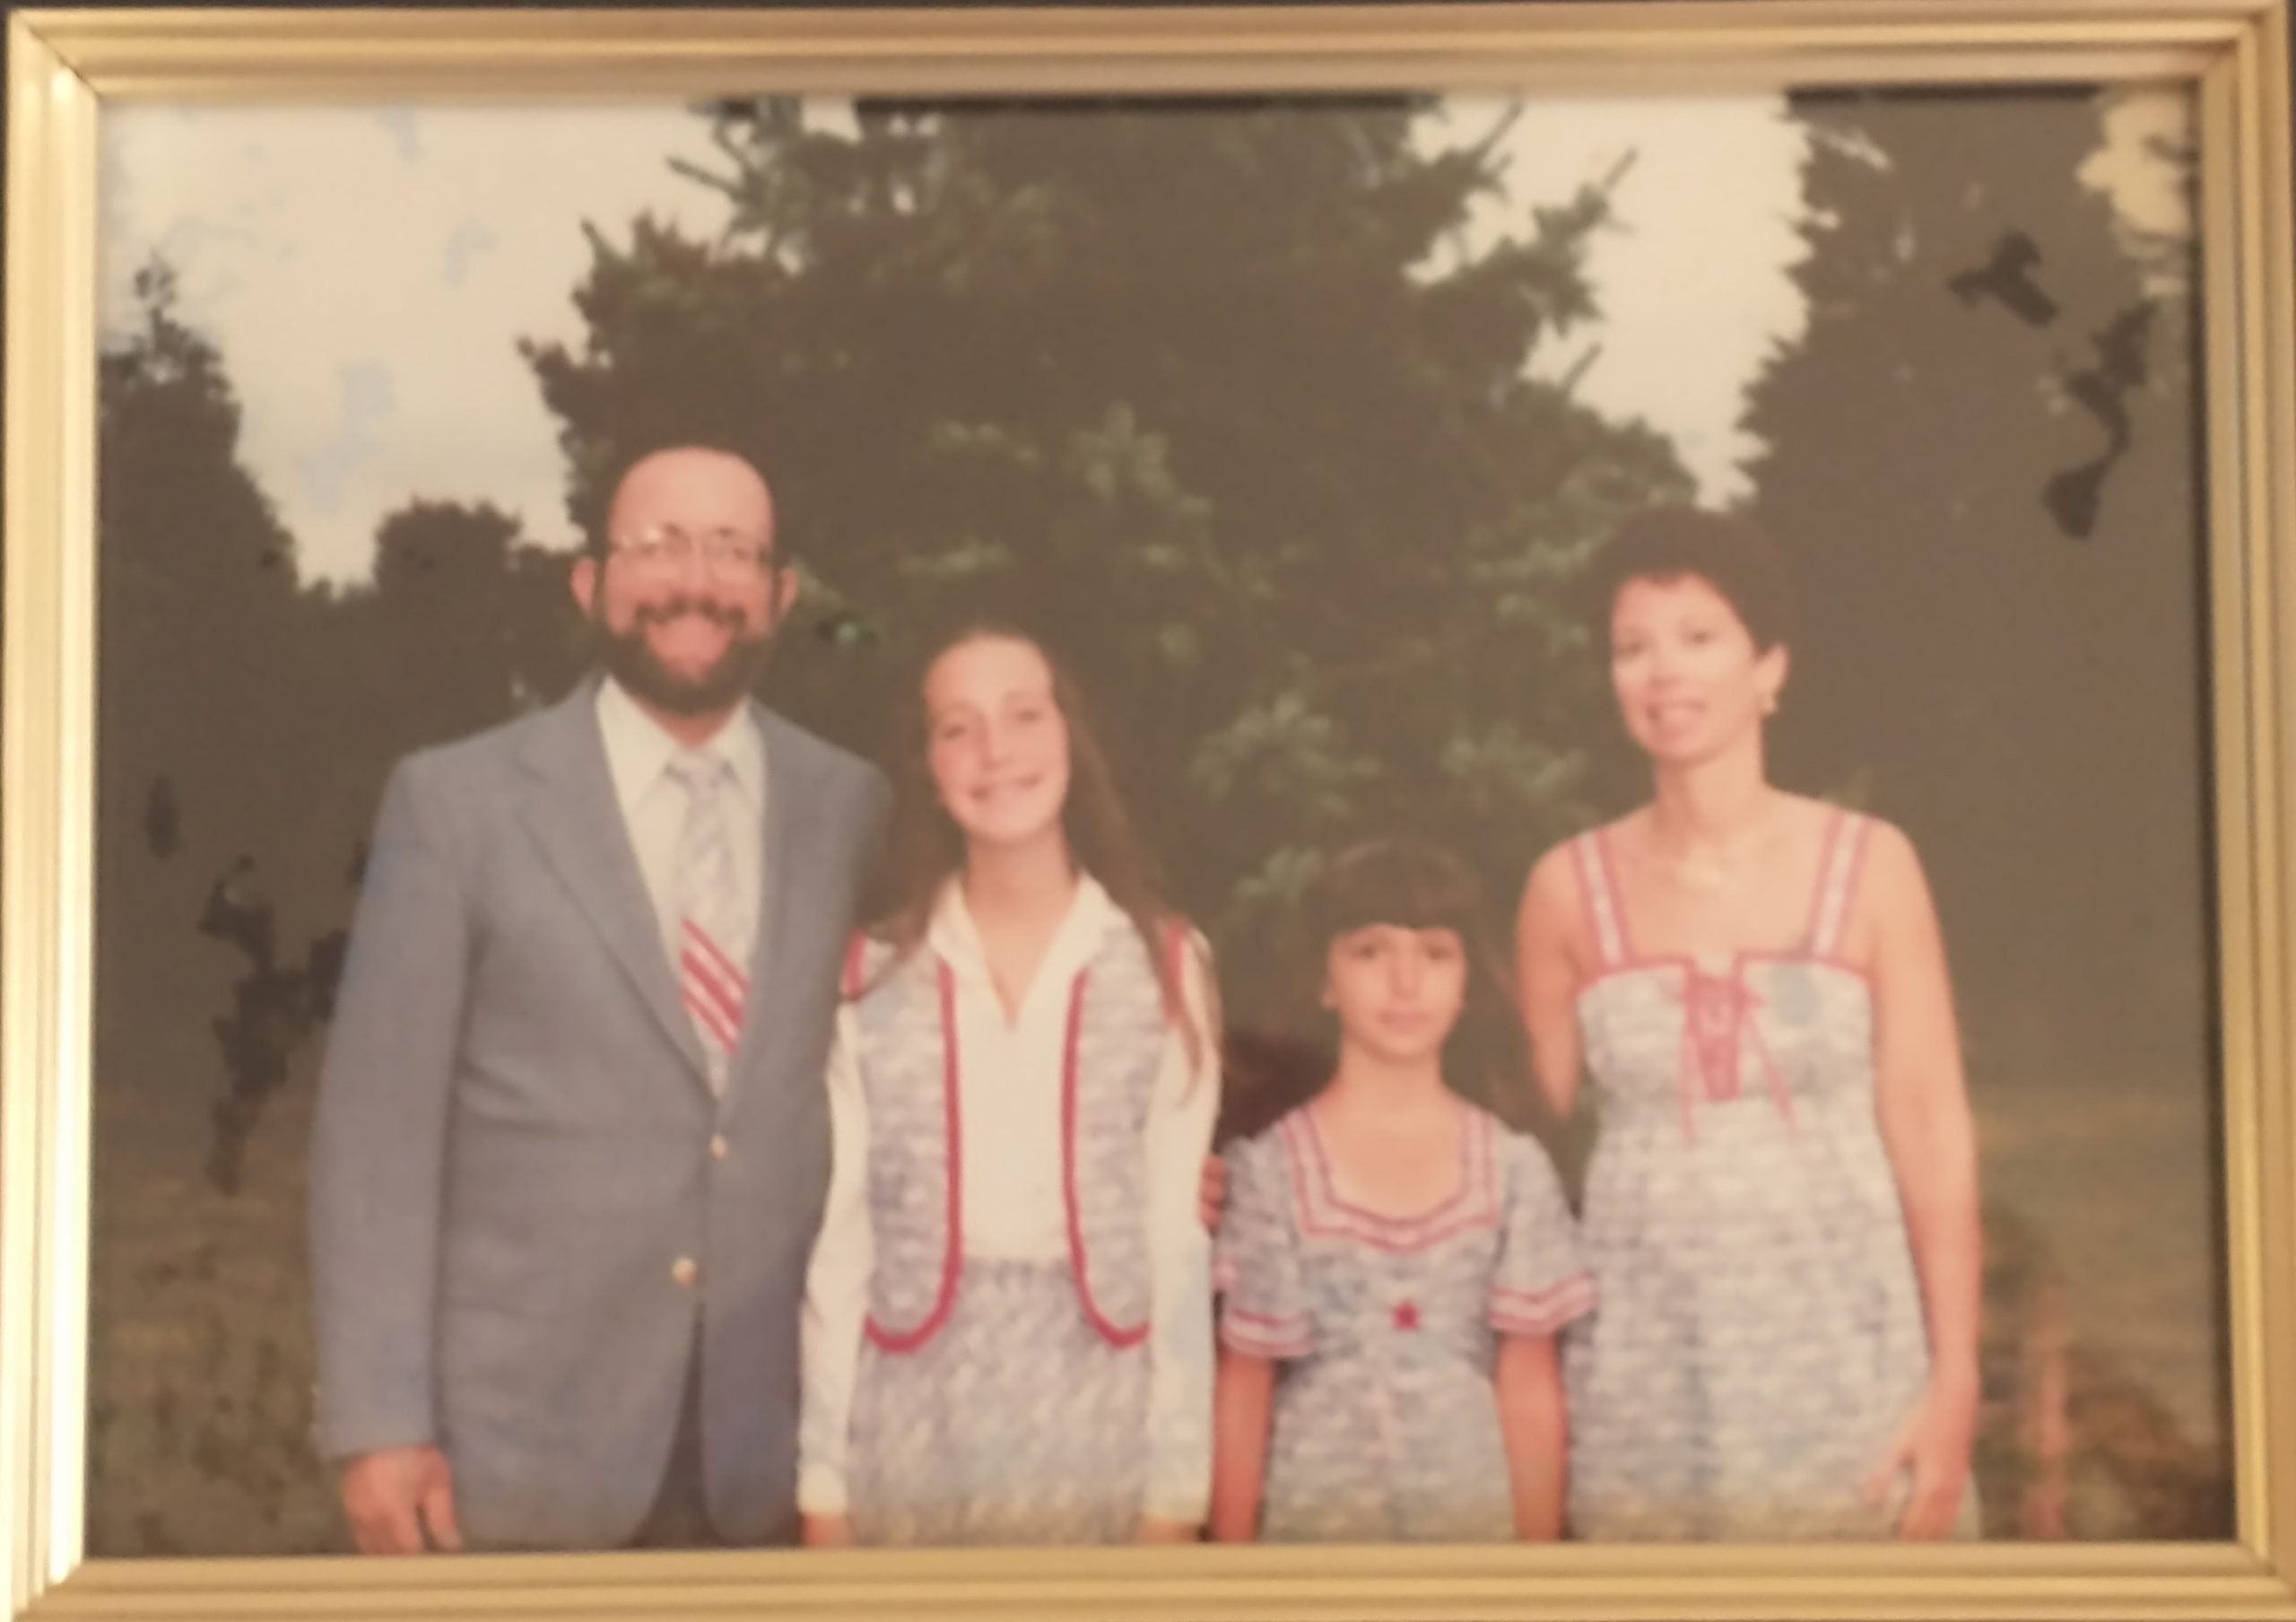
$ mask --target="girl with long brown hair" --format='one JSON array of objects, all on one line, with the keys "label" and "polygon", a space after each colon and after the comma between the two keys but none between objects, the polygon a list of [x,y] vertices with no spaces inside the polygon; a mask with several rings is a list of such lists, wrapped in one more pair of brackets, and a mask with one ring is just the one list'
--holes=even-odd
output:
[{"label": "girl with long brown hair", "polygon": [[1209,1239],[1198,1213],[1199,1182],[1219,1103],[1209,948],[1161,903],[1073,684],[1039,641],[1008,628],[972,627],[942,644],[926,666],[896,792],[887,916],[851,953],[828,1085],[835,1147],[830,1193],[808,1278],[798,1492],[809,1544],[1075,1544],[1195,1538],[1209,1489],[1212,1339]]}]

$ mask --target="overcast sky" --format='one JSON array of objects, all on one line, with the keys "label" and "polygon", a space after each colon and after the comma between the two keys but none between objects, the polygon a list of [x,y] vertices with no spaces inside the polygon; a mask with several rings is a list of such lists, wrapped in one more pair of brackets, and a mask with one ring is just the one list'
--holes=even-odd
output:
[{"label": "overcast sky", "polygon": [[[414,496],[492,502],[518,513],[536,539],[570,543],[555,423],[514,346],[520,336],[579,338],[570,292],[588,266],[585,219],[619,239],[641,210],[711,235],[723,221],[722,198],[670,172],[672,153],[712,160],[701,119],[678,107],[373,109],[128,106],[106,113],[103,264],[107,319],[132,318],[128,278],[156,252],[181,274],[181,314],[216,341],[246,408],[242,452],[298,538],[307,575],[363,576],[378,520]],[[1775,99],[1538,101],[1524,109],[1505,142],[1507,196],[1483,205],[1474,235],[1528,234],[1533,205],[1560,201],[1635,154],[1614,196],[1622,225],[1597,239],[1587,268],[1605,318],[1535,357],[1534,371],[1559,376],[1600,346],[1578,384],[1580,398],[1611,416],[1644,419],[1670,437],[1710,500],[1738,493],[1750,444],[1736,428],[1745,387],[1773,346],[1799,334],[1801,301],[1786,272],[1796,256],[1801,134]],[[1481,138],[1504,111],[1496,100],[1460,100],[1424,130],[1428,144]]]}]

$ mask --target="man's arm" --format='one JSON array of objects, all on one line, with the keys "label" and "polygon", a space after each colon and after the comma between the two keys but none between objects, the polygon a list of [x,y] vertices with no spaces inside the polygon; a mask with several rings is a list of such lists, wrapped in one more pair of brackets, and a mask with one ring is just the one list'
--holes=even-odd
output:
[{"label": "man's arm", "polygon": [[[465,989],[467,920],[465,898],[428,809],[420,769],[403,762],[387,784],[356,911],[319,1087],[310,1161],[310,1232],[318,1376],[318,1443],[325,1457],[357,1461],[361,1456],[435,1445],[434,1359],[437,1279],[448,1116]],[[403,1496],[438,1504],[441,1471],[417,1459],[378,1473],[408,1491],[389,1490],[363,1516],[371,1524],[393,1519]],[[352,1489],[373,1482],[346,1480],[346,1498],[363,1546],[374,1547]],[[433,1517],[433,1536],[449,1541]],[[451,1531],[451,1497],[443,1507]]]}]

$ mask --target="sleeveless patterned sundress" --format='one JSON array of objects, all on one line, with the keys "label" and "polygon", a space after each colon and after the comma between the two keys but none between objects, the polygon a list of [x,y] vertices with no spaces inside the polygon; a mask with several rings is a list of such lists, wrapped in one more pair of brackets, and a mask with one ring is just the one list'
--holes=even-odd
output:
[{"label": "sleeveless patterned sundress", "polygon": [[[1860,1491],[1926,1383],[1929,1362],[1925,1318],[1905,1216],[1875,1116],[1874,1013],[1867,978],[1840,951],[1869,823],[1834,813],[1804,937],[1794,949],[1703,958],[1639,953],[1602,833],[1581,835],[1571,848],[1601,964],[1577,1006],[1598,1114],[1580,1229],[1600,1307],[1566,1339],[1571,1442],[1570,1535],[1586,1539],[1747,1540],[1888,1538],[1905,1486],[1875,1505]],[[1963,1501],[1964,1531],[1975,1528],[1974,1489]]]}]

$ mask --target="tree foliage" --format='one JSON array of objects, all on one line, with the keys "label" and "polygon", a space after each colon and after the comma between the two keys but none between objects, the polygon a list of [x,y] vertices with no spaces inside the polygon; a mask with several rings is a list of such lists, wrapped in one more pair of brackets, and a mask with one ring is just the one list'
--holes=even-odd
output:
[{"label": "tree foliage", "polygon": [[1462,245],[1468,206],[1495,181],[1486,152],[1422,150],[1411,105],[861,106],[850,131],[810,127],[796,104],[768,100],[714,109],[719,165],[689,171],[730,200],[730,226],[712,243],[641,221],[623,243],[594,234],[581,344],[529,346],[544,397],[563,423],[574,518],[594,530],[617,470],[649,445],[694,439],[748,453],[775,484],[785,543],[805,564],[809,609],[774,678],[777,696],[835,737],[882,752],[893,697],[934,629],[977,616],[1016,621],[1048,634],[1110,732],[1127,791],[1184,903],[1231,953],[1246,1004],[1267,933],[1333,845],[1380,829],[1412,828],[1455,842],[1483,868],[1502,905],[1539,846],[1585,819],[1583,731],[1593,667],[1570,588],[1592,547],[1624,510],[1688,488],[1669,445],[1648,431],[1607,422],[1525,370],[1538,344],[1596,313],[1581,259],[1610,211],[1595,184],[1487,247]]}]

